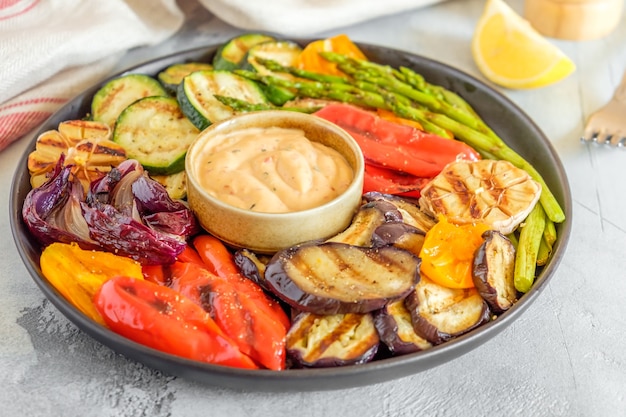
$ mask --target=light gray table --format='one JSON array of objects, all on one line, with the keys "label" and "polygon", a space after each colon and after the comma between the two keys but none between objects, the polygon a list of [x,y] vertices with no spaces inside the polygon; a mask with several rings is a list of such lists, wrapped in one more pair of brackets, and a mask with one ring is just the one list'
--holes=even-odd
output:
[{"label": "light gray table", "polygon": [[[273,394],[235,391],[210,387],[165,375],[121,357],[79,331],[47,301],[31,279],[18,256],[10,234],[7,202],[2,206],[0,286],[0,416],[233,416],[468,416],[626,416],[626,181],[626,150],[582,145],[578,139],[587,116],[609,99],[626,66],[626,20],[624,16],[617,30],[604,40],[581,42],[555,42],[577,63],[577,72],[558,84],[532,91],[501,91],[528,113],[552,141],[565,165],[573,193],[573,231],[565,257],[547,289],[518,321],[492,340],[456,360],[417,375],[367,387],[326,392]],[[356,41],[395,47],[442,61],[482,78],[471,58],[469,42],[484,0],[452,0],[438,5],[341,29]],[[224,40],[240,32],[213,17],[194,1],[182,1],[189,22],[175,38],[155,47],[133,50],[121,60],[120,69],[156,56]],[[0,165],[5,173],[0,185],[3,195],[8,196],[13,172],[30,139],[21,140],[0,154]],[[521,0],[509,2],[521,11]]]}]

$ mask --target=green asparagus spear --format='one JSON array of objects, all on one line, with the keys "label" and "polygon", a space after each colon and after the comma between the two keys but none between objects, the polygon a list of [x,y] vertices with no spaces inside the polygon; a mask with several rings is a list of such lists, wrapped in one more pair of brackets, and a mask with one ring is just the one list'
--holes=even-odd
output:
[{"label": "green asparagus spear", "polygon": [[546,264],[551,254],[551,248],[546,242],[545,238],[542,237],[539,247],[536,262],[537,266],[542,266]]},{"label": "green asparagus spear", "polygon": [[320,109],[322,107],[304,107],[282,106],[275,106],[263,103],[250,103],[244,100],[220,95],[214,95],[215,98],[223,104],[228,106],[237,112],[247,112],[267,110],[282,110],[306,113],[312,113]]},{"label": "green asparagus spear", "polygon": [[517,290],[524,293],[528,291],[534,282],[537,263],[538,253],[545,226],[545,212],[540,204],[536,204],[521,228],[516,254],[514,276],[514,285]]}]

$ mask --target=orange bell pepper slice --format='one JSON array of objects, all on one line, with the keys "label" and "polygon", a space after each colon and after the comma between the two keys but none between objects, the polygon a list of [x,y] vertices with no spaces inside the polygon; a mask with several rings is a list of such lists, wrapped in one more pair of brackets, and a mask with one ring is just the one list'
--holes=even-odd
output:
[{"label": "orange bell pepper slice", "polygon": [[341,76],[346,75],[338,69],[336,64],[325,59],[320,56],[319,52],[333,52],[345,55],[356,59],[365,60],[367,59],[363,52],[355,45],[346,34],[341,34],[336,36],[325,39],[314,41],[305,46],[299,56],[295,66],[308,71],[324,74]]}]

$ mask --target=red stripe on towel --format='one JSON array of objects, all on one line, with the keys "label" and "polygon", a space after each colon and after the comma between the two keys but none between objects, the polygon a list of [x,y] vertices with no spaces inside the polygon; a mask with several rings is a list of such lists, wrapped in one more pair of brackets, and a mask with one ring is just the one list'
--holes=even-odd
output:
[{"label": "red stripe on towel", "polygon": [[14,141],[20,138],[32,130],[50,116],[53,112],[41,111],[33,111],[29,112],[22,112],[9,114],[4,116],[0,116],[0,150],[4,149],[7,146]]},{"label": "red stripe on towel", "polygon": [[33,0],[30,4],[26,5],[23,9],[19,10],[12,11],[8,9],[14,8],[17,9],[20,2],[19,0],[0,0],[0,13],[9,13],[5,15],[0,15],[0,20],[4,20],[16,17],[24,14],[33,9],[36,5],[40,3],[40,0]]}]

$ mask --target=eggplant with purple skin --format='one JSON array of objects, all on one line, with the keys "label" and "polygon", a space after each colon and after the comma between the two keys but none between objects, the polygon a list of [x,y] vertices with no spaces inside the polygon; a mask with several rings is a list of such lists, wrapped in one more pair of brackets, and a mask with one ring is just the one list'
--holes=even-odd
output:
[{"label": "eggplant with purple skin", "polygon": [[360,207],[348,228],[342,232],[328,239],[327,242],[337,242],[360,246],[372,246],[372,238],[377,227],[389,222],[398,222],[402,220],[402,215],[392,203],[381,200],[365,203]]},{"label": "eggplant with purple skin", "polygon": [[475,287],[496,314],[499,314],[509,309],[517,299],[517,291],[514,284],[515,252],[515,248],[509,239],[495,230],[488,230],[483,235],[485,240],[475,252],[472,271],[472,277]]},{"label": "eggplant with purple skin", "polygon": [[453,289],[439,285],[422,275],[420,281],[406,298],[405,304],[410,313],[415,332],[433,344],[438,345],[467,332],[489,321],[491,316],[490,308],[475,288],[461,289]]},{"label": "eggplant with purple skin", "polygon": [[353,313],[326,315],[319,315],[304,312],[296,315],[293,323],[286,337],[286,347],[288,360],[291,367],[331,367],[360,364],[368,362],[373,359],[377,352],[380,344],[380,340],[371,314],[357,314]]},{"label": "eggplant with purple skin", "polygon": [[265,290],[269,290],[265,281],[265,272],[266,266],[270,259],[263,255],[259,255],[245,248],[237,250],[234,254],[234,261],[242,275],[254,282]]},{"label": "eggplant with purple skin", "polygon": [[425,232],[411,225],[401,222],[388,222],[377,227],[373,234],[372,241],[374,246],[394,245],[396,247],[407,250],[418,256],[422,248],[426,234]]},{"label": "eggplant with purple skin", "polygon": [[410,292],[419,280],[420,258],[410,252],[391,246],[376,248],[368,248],[333,242],[311,243],[293,247],[277,252],[266,267],[265,280],[272,293],[297,310],[321,314],[354,313],[367,313],[381,308],[389,302],[402,298]]},{"label": "eggplant with purple skin", "polygon": [[433,346],[431,343],[416,333],[413,327],[411,315],[405,305],[404,300],[399,300],[390,303],[381,309],[373,313],[374,317],[374,322],[379,334],[381,340],[388,348],[393,355],[401,355],[425,350]]},{"label": "eggplant with purple skin", "polygon": [[[336,235],[326,240],[326,242],[336,242],[359,246],[370,247],[373,245],[374,234],[378,227],[387,223],[387,222],[398,223],[402,217],[395,206],[387,202],[381,200],[363,204],[357,212],[348,228]],[[262,260],[260,256],[246,249],[242,249],[235,252],[235,262],[244,276],[249,279],[255,282],[267,290],[268,288],[264,278],[265,270],[268,260]],[[377,246],[382,246],[385,244],[381,243]]]},{"label": "eggplant with purple skin", "polygon": [[379,192],[368,192],[363,196],[366,201],[371,202],[381,202],[383,201],[393,205],[397,210],[400,213],[402,222],[408,224],[426,232],[432,228],[436,222],[434,218],[420,208],[417,202],[403,197],[393,195],[383,194]]}]

